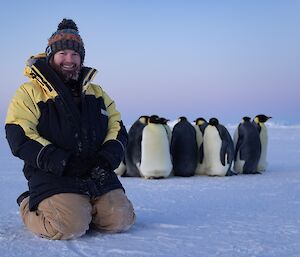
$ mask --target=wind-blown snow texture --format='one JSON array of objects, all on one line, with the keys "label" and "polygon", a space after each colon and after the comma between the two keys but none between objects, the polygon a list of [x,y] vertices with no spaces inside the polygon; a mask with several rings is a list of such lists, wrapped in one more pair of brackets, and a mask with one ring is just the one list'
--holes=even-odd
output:
[{"label": "wind-blown snow texture", "polygon": [[[87,256],[143,256],[147,257],[154,256],[237,256],[280,257],[284,256],[295,257],[300,257],[300,127],[283,127],[269,126],[269,153],[268,157],[269,165],[268,171],[261,175],[242,175],[230,177],[200,177],[180,178],[176,177],[160,180],[147,180],[139,178],[121,178],[129,197],[134,204],[137,216],[137,221],[133,228],[126,233],[111,235],[104,235],[90,230],[85,236],[74,240],[64,241],[49,241],[38,237],[26,230],[19,216],[19,211],[15,201],[16,197],[26,189],[26,182],[21,171],[22,163],[11,155],[3,135],[1,139],[0,208],[0,253],[1,257],[26,256],[60,257]],[[233,133],[233,126],[229,131]]]}]

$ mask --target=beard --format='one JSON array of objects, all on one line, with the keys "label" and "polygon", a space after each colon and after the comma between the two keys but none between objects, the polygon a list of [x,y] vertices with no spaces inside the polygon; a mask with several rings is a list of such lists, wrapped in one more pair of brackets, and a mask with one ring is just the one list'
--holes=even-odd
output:
[{"label": "beard", "polygon": [[74,69],[70,70],[67,70],[63,69],[62,65],[59,65],[55,64],[51,59],[50,64],[51,66],[58,75],[63,81],[65,83],[70,81],[73,80],[77,81],[79,77],[81,66],[75,66]]}]

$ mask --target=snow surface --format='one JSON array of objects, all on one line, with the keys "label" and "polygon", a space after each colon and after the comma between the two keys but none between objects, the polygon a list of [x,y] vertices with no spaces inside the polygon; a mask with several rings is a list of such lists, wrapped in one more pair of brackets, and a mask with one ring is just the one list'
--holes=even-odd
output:
[{"label": "snow surface", "polygon": [[[64,241],[51,241],[37,237],[27,230],[20,219],[18,207],[15,200],[20,193],[26,190],[26,182],[21,171],[22,162],[12,156],[2,132],[0,140],[0,155],[1,161],[0,184],[0,257],[26,256],[60,257],[91,256],[131,256],[204,256],[275,257],[300,257],[300,126],[289,127],[285,126],[277,126],[273,124],[269,129],[269,152],[268,156],[269,166],[268,171],[261,175],[241,175],[230,177],[210,177],[202,176],[186,178],[175,177],[161,180],[147,180],[140,178],[120,178],[126,189],[128,196],[134,204],[137,216],[136,224],[126,233],[106,235],[91,231],[82,237],[74,240]],[[233,132],[232,126],[229,132]]]}]

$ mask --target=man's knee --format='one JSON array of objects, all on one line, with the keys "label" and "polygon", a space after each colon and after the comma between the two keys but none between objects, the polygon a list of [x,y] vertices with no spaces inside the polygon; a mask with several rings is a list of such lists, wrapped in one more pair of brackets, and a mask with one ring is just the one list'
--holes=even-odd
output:
[{"label": "man's knee", "polygon": [[96,200],[96,204],[95,204],[94,208],[96,208],[97,212],[93,219],[93,224],[98,230],[109,233],[116,233],[128,230],[135,222],[135,215],[134,210],[132,204],[128,199],[122,190],[118,189],[110,192]]},{"label": "man's knee", "polygon": [[23,217],[24,222],[29,229],[36,234],[42,237],[55,240],[65,239],[69,239],[81,236],[87,231],[92,218],[91,213],[92,210],[89,202],[89,198],[74,194],[59,194],[48,198],[41,202],[37,211],[33,212],[29,212],[28,205],[26,206],[21,205],[21,214]]},{"label": "man's knee", "polygon": [[[85,219],[80,216],[73,215],[72,219],[70,219],[63,221],[59,224],[59,227],[56,227],[58,234],[61,234],[61,238],[58,239],[70,239],[79,237],[85,234],[86,232],[89,228],[89,226],[91,219]],[[55,234],[53,239],[55,239]]]},{"label": "man's knee", "polygon": [[113,208],[110,219],[109,217],[108,219],[108,223],[107,232],[114,233],[122,232],[127,230],[134,224],[135,218],[135,214],[131,204],[130,202],[131,207],[129,206],[125,206],[117,208]]},{"label": "man's knee", "polygon": [[[52,224],[53,228],[59,232],[62,235],[60,239],[69,239],[81,236],[89,229],[89,225],[92,218],[91,213],[92,209],[89,200],[85,200],[84,196],[80,196],[72,194],[64,194],[64,197],[61,202],[59,198],[53,205],[54,211],[51,216],[48,217],[49,222]],[[56,199],[51,199],[52,202]]]},{"label": "man's knee", "polygon": [[66,240],[76,238],[81,236],[85,233],[88,228],[85,224],[79,221],[77,223],[61,224],[59,225],[62,225],[58,228],[55,226],[51,226],[51,228],[47,229],[46,233],[35,231],[33,231],[34,233],[43,238],[46,238],[52,240]]}]

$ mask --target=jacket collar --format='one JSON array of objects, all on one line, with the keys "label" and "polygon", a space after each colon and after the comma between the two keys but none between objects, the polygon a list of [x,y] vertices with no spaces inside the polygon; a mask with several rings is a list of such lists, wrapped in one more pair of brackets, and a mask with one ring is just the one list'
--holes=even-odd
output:
[{"label": "jacket collar", "polygon": [[[26,66],[24,70],[24,74],[43,88],[51,94],[54,91],[60,91],[60,86],[63,83],[59,77],[55,72],[48,64],[46,60],[46,54],[42,53],[31,57],[27,60]],[[97,74],[97,70],[93,68],[87,67],[83,67],[81,71],[81,81],[79,82],[82,86],[83,93],[87,90],[89,84]]]}]

